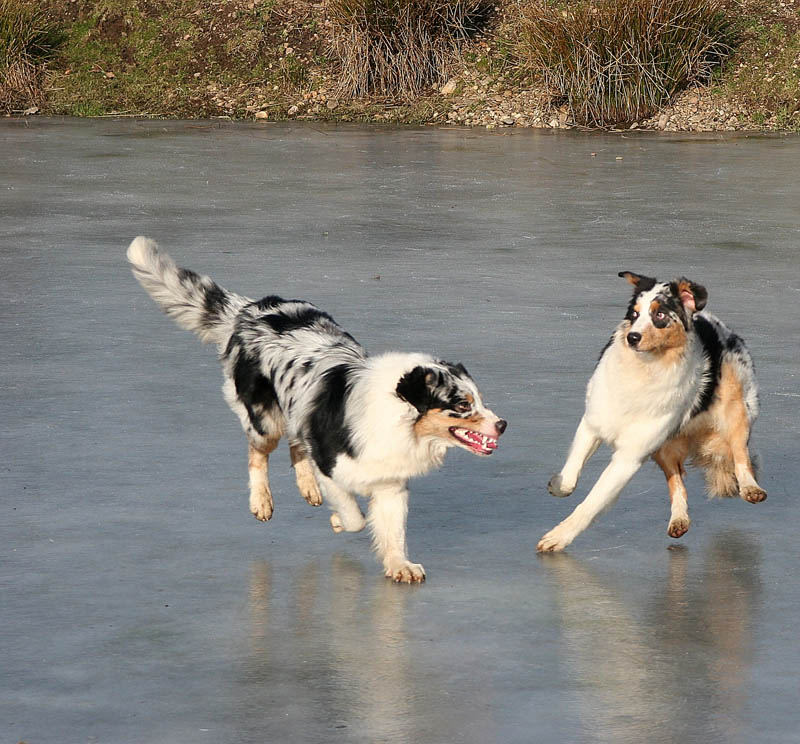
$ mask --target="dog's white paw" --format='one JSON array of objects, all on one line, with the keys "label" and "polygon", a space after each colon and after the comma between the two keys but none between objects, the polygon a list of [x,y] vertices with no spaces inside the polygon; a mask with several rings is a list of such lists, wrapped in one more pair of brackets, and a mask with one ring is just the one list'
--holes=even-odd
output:
[{"label": "dog's white paw", "polygon": [[260,521],[267,521],[271,519],[274,509],[272,495],[268,489],[253,489],[250,493],[250,512]]},{"label": "dog's white paw", "polygon": [[420,583],[424,581],[426,576],[423,566],[409,561],[404,561],[396,564],[392,564],[385,572],[385,576],[392,579],[397,583]]},{"label": "dog's white paw", "polygon": [[561,551],[569,545],[573,540],[575,536],[568,530],[559,525],[544,535],[537,545],[537,552],[557,552]]},{"label": "dog's white paw", "polygon": [[552,476],[548,484],[548,490],[550,494],[556,497],[567,497],[574,491],[576,484],[565,484],[560,473]]},{"label": "dog's white paw", "polygon": [[678,517],[670,521],[668,528],[668,535],[673,538],[679,538],[687,532],[690,526],[690,520],[688,516],[684,517]]},{"label": "dog's white paw", "polygon": [[305,500],[311,505],[316,507],[322,505],[323,501],[323,497],[316,479],[313,475],[297,479],[298,489]]},{"label": "dog's white paw", "polygon": [[364,529],[366,525],[366,521],[360,513],[349,515],[347,520],[343,519],[342,515],[337,512],[333,512],[330,517],[331,526],[334,532],[339,533],[343,531],[352,532],[358,532]]}]

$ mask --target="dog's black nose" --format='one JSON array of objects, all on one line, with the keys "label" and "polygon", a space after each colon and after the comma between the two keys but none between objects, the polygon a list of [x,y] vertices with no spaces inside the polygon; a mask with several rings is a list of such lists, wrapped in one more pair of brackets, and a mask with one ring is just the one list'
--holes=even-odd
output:
[{"label": "dog's black nose", "polygon": [[633,347],[637,346],[640,341],[642,337],[640,333],[636,332],[629,332],[626,337],[629,345]]},{"label": "dog's black nose", "polygon": [[496,422],[495,426],[499,434],[503,434],[507,427],[507,421],[501,419]]}]

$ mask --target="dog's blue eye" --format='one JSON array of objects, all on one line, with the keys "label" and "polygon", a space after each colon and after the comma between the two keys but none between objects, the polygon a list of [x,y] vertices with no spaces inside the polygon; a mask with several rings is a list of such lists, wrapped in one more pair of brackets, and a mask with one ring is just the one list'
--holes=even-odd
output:
[{"label": "dog's blue eye", "polygon": [[666,316],[664,312],[658,312],[655,317],[659,320],[663,320]]},{"label": "dog's blue eye", "polygon": [[636,320],[639,316],[639,312],[635,311],[634,310],[631,314],[631,318],[634,320]]}]

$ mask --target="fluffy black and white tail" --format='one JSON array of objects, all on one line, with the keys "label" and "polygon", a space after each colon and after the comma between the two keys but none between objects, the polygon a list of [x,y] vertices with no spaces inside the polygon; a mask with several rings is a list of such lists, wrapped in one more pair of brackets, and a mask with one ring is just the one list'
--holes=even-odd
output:
[{"label": "fluffy black and white tail", "polygon": [[141,236],[132,241],[127,251],[127,257],[132,265],[134,276],[160,307],[182,327],[197,333],[203,342],[225,343],[232,330],[235,316],[250,300],[222,289],[207,276],[202,276],[187,269],[179,268],[169,256],[159,252],[156,242]]}]

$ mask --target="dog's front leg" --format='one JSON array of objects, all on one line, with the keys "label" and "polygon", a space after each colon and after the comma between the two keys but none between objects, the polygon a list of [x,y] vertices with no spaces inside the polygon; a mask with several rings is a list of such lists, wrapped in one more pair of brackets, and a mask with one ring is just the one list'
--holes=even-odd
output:
[{"label": "dog's front leg", "polygon": [[397,582],[411,583],[425,581],[425,572],[422,565],[410,562],[407,557],[406,538],[406,526],[408,507],[408,493],[405,483],[377,487],[372,491],[368,515],[368,521],[372,532],[374,548],[383,562],[386,576]]},{"label": "dog's front leg", "polygon": [[366,523],[364,516],[354,495],[341,488],[332,480],[324,475],[320,474],[321,483],[324,490],[326,499],[332,511],[330,521],[333,531],[339,533],[343,531],[354,532],[362,531]]},{"label": "dog's front leg", "polygon": [[542,537],[537,546],[538,552],[553,552],[563,550],[583,531],[587,528],[599,513],[610,506],[641,465],[643,459],[630,457],[630,455],[621,455],[618,450],[584,501],[562,522]]},{"label": "dog's front leg", "polygon": [[553,496],[562,497],[568,496],[574,491],[584,465],[597,449],[601,440],[587,423],[585,415],[581,420],[574,436],[567,459],[561,471],[549,480],[548,489]]}]

